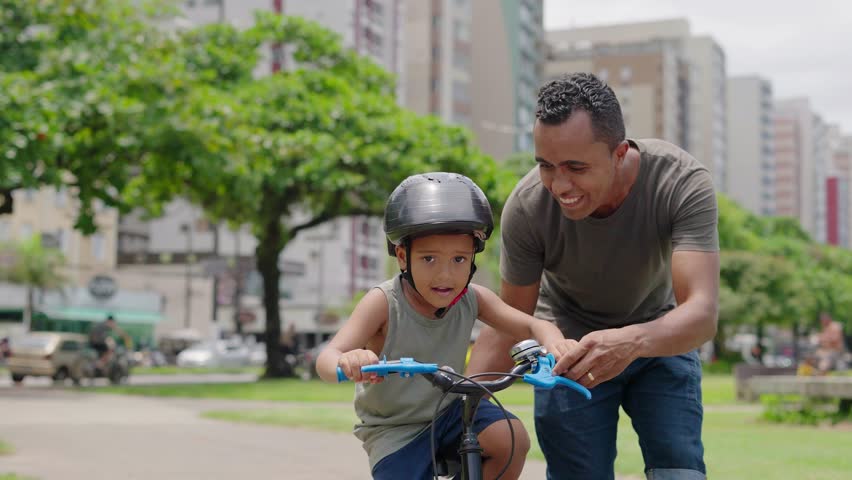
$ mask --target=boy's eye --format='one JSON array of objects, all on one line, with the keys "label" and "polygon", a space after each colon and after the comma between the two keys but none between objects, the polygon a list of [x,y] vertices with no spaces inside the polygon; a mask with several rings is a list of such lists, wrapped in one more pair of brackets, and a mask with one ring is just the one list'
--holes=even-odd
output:
[{"label": "boy's eye", "polygon": [[435,257],[430,255],[426,255],[428,256],[424,256],[423,259],[426,263],[430,263],[434,261]]}]

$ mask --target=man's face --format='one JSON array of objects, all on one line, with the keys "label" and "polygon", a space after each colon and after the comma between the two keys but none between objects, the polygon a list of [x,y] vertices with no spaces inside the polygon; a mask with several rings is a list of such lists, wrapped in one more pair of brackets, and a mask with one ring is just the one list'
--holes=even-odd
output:
[{"label": "man's face", "polygon": [[626,142],[612,152],[606,143],[595,140],[590,117],[586,111],[576,111],[565,121],[558,125],[548,125],[537,121],[534,127],[535,156],[539,167],[541,181],[559,204],[564,215],[573,220],[579,220],[591,215],[606,216],[610,211],[608,205],[616,195],[613,190],[619,158],[623,158],[626,149]]},{"label": "man's face", "polygon": [[472,236],[467,234],[450,234],[446,235],[430,235],[413,239],[411,247],[411,261],[406,263],[404,247],[396,247],[397,258],[400,268],[410,267],[412,276],[419,293],[434,309],[446,307],[458,296],[468,283],[474,254],[474,244]]}]

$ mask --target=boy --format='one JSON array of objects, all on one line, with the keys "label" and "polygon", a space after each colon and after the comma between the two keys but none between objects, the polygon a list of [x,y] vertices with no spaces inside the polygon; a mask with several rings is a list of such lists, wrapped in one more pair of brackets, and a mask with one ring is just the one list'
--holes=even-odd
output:
[{"label": "boy", "polygon": [[[390,254],[396,257],[402,273],[368,292],[356,307],[346,323],[323,351],[317,362],[319,375],[328,382],[337,382],[336,370],[339,366],[349,379],[357,380],[355,407],[361,422],[355,429],[355,435],[363,441],[374,479],[430,479],[432,472],[429,425],[442,392],[425,381],[394,376],[385,378],[361,374],[361,366],[377,363],[380,356],[392,359],[409,356],[420,362],[447,365],[462,372],[473,323],[478,318],[487,324],[517,339],[534,337],[558,358],[575,342],[564,338],[560,330],[549,322],[541,321],[508,306],[494,292],[469,282],[475,272],[474,255],[484,249],[484,243],[493,230],[492,212],[485,194],[468,177],[450,173],[429,173],[409,177],[394,190],[386,204],[384,223]],[[511,437],[502,412],[494,405],[484,399],[478,407],[474,427],[483,450],[483,476],[493,479],[505,465],[511,453]],[[450,395],[451,401],[436,421],[436,448],[455,447],[460,441],[461,399]],[[502,478],[519,478],[529,446],[529,438],[521,422],[511,414],[515,436],[515,449],[511,465]]]}]

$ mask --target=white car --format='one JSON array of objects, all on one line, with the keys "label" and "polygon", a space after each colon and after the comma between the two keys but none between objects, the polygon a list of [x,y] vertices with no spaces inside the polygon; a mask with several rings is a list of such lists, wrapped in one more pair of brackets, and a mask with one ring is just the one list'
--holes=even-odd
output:
[{"label": "white car", "polygon": [[266,360],[265,348],[263,344],[246,345],[246,344],[218,340],[216,341],[204,342],[196,344],[180,352],[176,359],[177,365],[183,367],[239,367],[264,364]]}]

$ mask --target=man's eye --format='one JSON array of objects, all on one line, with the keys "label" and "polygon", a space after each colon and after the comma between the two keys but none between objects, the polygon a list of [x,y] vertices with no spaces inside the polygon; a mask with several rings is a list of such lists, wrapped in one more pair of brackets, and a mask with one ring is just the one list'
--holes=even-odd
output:
[{"label": "man's eye", "polygon": [[548,170],[553,168],[552,165],[543,163],[540,163],[539,166],[542,169]]},{"label": "man's eye", "polygon": [[466,261],[466,257],[462,256],[457,256],[453,258],[456,263],[463,263]]}]

